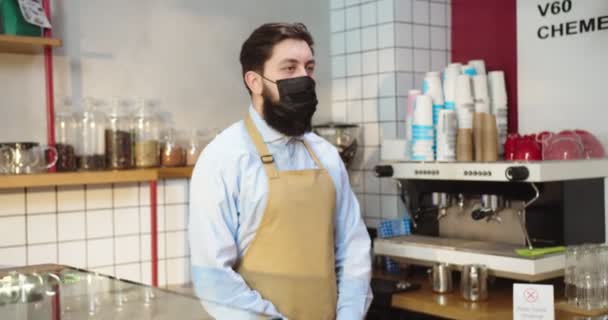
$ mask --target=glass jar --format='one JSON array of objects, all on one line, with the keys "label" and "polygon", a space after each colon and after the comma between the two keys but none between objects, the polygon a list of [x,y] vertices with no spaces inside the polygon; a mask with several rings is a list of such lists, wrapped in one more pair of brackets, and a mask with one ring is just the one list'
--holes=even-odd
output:
[{"label": "glass jar", "polygon": [[196,129],[191,132],[187,146],[186,155],[186,163],[189,167],[195,165],[200,155],[203,150],[211,141],[216,135],[218,131],[217,129],[210,129],[196,130]]},{"label": "glass jar", "polygon": [[161,146],[161,165],[165,167],[173,167],[182,166],[186,165],[186,154],[185,149],[179,140],[177,131],[173,129],[169,129],[165,131],[165,132]]},{"label": "glass jar", "polygon": [[76,115],[77,122],[77,126],[76,130],[78,139],[76,145],[76,161],[78,169],[86,171],[102,170],[105,169],[105,147],[104,132],[106,125],[106,119],[104,114],[101,110],[105,105],[105,101],[88,98],[84,100],[84,110]]},{"label": "glass jar", "polygon": [[160,165],[160,140],[161,122],[157,112],[157,104],[155,101],[141,100],[138,103],[138,109],[135,114],[134,119],[134,150],[135,166],[139,168],[156,167]]},{"label": "glass jar", "polygon": [[105,131],[106,158],[108,168],[113,169],[128,169],[132,168],[134,163],[133,152],[132,123],[130,115],[132,103],[128,100],[119,100],[115,99],[108,113],[108,125]]},{"label": "glass jar", "polygon": [[75,154],[77,122],[71,107],[72,105],[70,99],[66,98],[63,103],[63,106],[55,113],[55,147],[57,151],[58,159],[55,166],[57,172],[65,172],[74,171],[77,169],[76,156]]}]

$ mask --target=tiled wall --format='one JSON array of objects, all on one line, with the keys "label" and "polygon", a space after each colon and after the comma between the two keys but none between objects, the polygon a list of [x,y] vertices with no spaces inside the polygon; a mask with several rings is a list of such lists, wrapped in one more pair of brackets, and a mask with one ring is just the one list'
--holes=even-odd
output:
[{"label": "tiled wall", "polygon": [[425,72],[445,68],[450,55],[450,0],[332,0],[331,5],[332,107],[332,120],[361,124],[360,147],[356,158],[350,169],[352,186],[358,197],[368,227],[375,227],[380,219],[393,218],[403,213],[404,209],[398,197],[395,181],[391,179],[377,179],[372,169],[379,162],[380,142],[384,139],[405,138],[405,118],[404,114],[407,92],[411,89],[421,87]]},{"label": "tiled wall", "polygon": [[[100,185],[19,189],[0,191],[0,265],[20,266],[47,263],[58,263],[92,270],[139,282],[151,283],[150,244],[150,203],[148,183],[132,184]],[[158,182],[159,285],[187,283],[189,279],[189,253],[187,245],[188,180],[167,180]]]}]

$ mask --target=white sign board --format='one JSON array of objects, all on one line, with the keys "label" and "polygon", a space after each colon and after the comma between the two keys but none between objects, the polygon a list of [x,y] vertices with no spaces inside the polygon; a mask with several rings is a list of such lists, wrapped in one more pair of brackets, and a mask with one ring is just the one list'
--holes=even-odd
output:
[{"label": "white sign board", "polygon": [[544,130],[585,129],[606,138],[608,131],[608,0],[561,0],[557,1],[541,0],[517,0],[518,100],[519,131],[524,133],[539,132]]},{"label": "white sign board", "polygon": [[551,320],[555,319],[554,299],[554,291],[552,285],[517,284],[516,284],[513,284],[513,320]]}]

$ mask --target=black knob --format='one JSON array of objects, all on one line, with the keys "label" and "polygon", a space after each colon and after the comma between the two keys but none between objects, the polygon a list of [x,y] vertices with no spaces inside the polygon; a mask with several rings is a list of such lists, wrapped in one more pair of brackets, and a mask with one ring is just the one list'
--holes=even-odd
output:
[{"label": "black knob", "polygon": [[394,173],[393,167],[390,165],[378,165],[374,168],[376,175],[376,177],[382,178],[383,177],[392,177]]},{"label": "black knob", "polygon": [[476,221],[481,220],[487,217],[491,211],[481,209],[477,209],[477,210],[472,211],[471,215],[472,219]]},{"label": "black knob", "polygon": [[527,167],[523,166],[520,166],[516,167],[508,167],[505,174],[507,179],[511,181],[524,181],[528,179],[529,177],[529,170]]}]

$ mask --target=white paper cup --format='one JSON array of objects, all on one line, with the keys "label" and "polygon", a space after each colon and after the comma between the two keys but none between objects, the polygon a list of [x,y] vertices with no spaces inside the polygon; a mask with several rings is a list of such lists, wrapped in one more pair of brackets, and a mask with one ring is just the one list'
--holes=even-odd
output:
[{"label": "white paper cup", "polygon": [[461,129],[472,129],[473,127],[473,119],[474,115],[473,104],[465,104],[457,107],[458,128]]},{"label": "white paper cup", "polygon": [[433,114],[432,110],[433,106],[431,97],[426,95],[417,95],[416,100],[414,111],[413,124],[416,125],[428,125],[433,126]]},{"label": "white paper cup", "polygon": [[474,112],[477,113],[490,113],[490,104],[487,102],[476,102],[474,105]]},{"label": "white paper cup", "polygon": [[504,71],[493,71],[488,74],[489,90],[491,101],[494,104],[500,105],[501,104],[508,105],[507,97],[505,80]]},{"label": "white paper cup", "polygon": [[412,139],[412,134],[411,127],[413,123],[415,105],[416,97],[421,94],[421,90],[410,90],[408,93],[407,103],[406,108],[406,113],[405,111],[406,117],[405,121],[406,123],[406,137],[407,141]]},{"label": "white paper cup", "polygon": [[443,89],[439,72],[428,72],[424,78],[423,87],[423,94],[431,96],[434,105],[439,105],[444,106],[444,96]]},{"label": "white paper cup", "polygon": [[457,79],[456,86],[456,93],[455,100],[456,106],[467,104],[473,104],[474,101],[472,92],[471,81],[471,77],[464,75],[459,75]]},{"label": "white paper cup", "polygon": [[463,74],[467,75],[472,77],[477,75],[477,71],[474,66],[470,65],[467,65],[463,67]]},{"label": "white paper cup", "polygon": [[473,86],[474,98],[475,102],[485,102],[489,103],[488,81],[486,75],[477,75],[473,77]]},{"label": "white paper cup", "polygon": [[485,61],[480,59],[478,60],[470,60],[468,63],[469,66],[473,66],[476,70],[478,75],[486,75],[486,70]]}]

